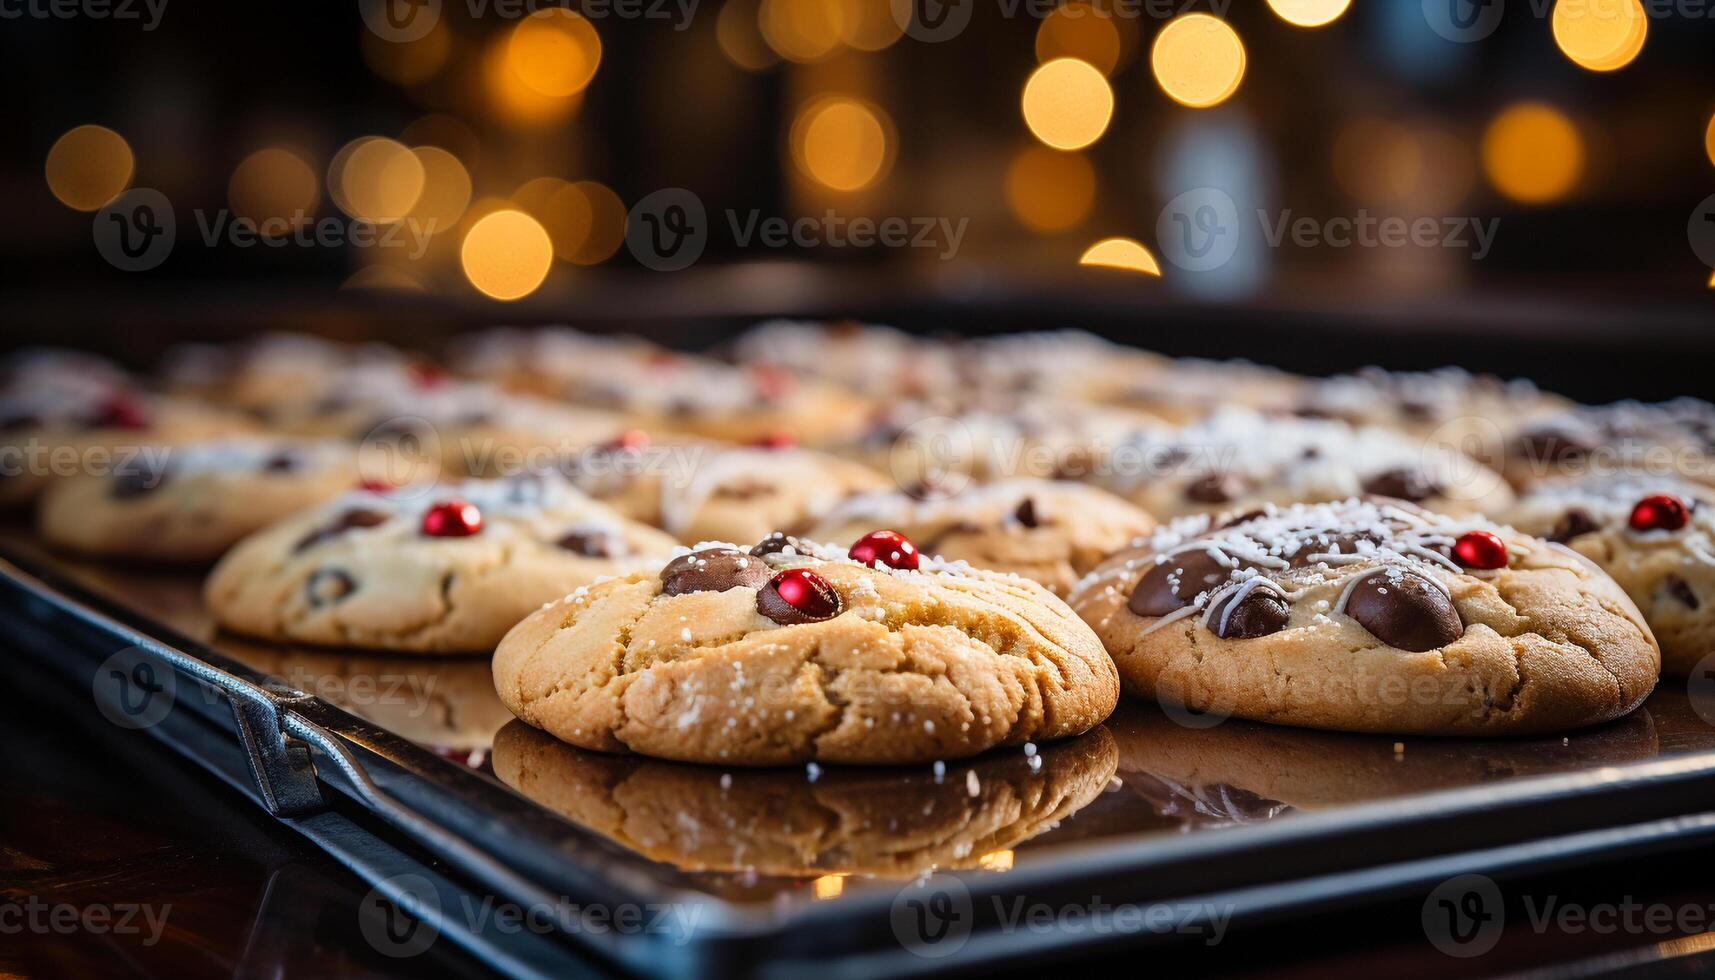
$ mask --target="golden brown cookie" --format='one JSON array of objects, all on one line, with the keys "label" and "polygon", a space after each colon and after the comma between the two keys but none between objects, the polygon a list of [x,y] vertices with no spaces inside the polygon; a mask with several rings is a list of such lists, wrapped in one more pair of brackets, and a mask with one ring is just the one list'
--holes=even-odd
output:
[{"label": "golden brown cookie", "polygon": [[269,640],[423,653],[485,652],[511,627],[545,602],[599,578],[657,565],[675,543],[654,529],[628,521],[561,482],[541,477],[435,486],[408,486],[386,493],[355,492],[260,531],[233,548],[211,573],[204,590],[208,605],[224,628]]},{"label": "golden brown cookie", "polygon": [[497,691],[519,718],[579,747],[689,761],[754,765],[824,762],[895,764],[969,756],[992,747],[1077,734],[1105,719],[1118,697],[1117,677],[1094,635],[1051,592],[1021,578],[893,554],[883,559],[920,568],[870,567],[823,549],[773,538],[748,552],[716,545],[679,555],[657,573],[638,573],[584,588],[530,616],[507,635],[493,658]]},{"label": "golden brown cookie", "polygon": [[812,540],[851,543],[878,527],[903,533],[925,554],[1030,578],[1063,597],[1080,577],[1109,555],[1155,527],[1153,518],[1125,501],[1094,487],[1070,482],[1021,478],[972,487],[958,494],[921,500],[901,491],[854,495],[825,514],[806,535]]},{"label": "golden brown cookie", "polygon": [[1207,519],[1182,522],[1138,547],[1117,554],[1078,585],[1070,600],[1115,657],[1128,691],[1203,711],[1315,728],[1422,734],[1519,734],[1563,731],[1619,717],[1634,709],[1653,688],[1660,670],[1658,647],[1636,606],[1612,580],[1580,555],[1507,529],[1435,515],[1398,502],[1354,501],[1276,509],[1212,529]]}]

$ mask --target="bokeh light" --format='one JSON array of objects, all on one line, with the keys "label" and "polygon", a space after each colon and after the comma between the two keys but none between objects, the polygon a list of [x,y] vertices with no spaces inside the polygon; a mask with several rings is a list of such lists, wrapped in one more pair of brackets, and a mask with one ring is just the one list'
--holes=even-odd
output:
[{"label": "bokeh light", "polygon": [[553,247],[545,228],[531,216],[519,210],[504,209],[488,214],[474,223],[464,237],[460,251],[461,264],[467,278],[476,289],[492,298],[505,301],[515,300],[534,292],[545,279],[553,259]]},{"label": "bokeh light", "polygon": [[501,35],[489,44],[485,51],[480,67],[488,104],[501,121],[520,128],[543,128],[560,124],[576,112],[582,101],[582,92],[567,96],[549,95],[523,81],[514,67],[511,52],[510,35]]},{"label": "bokeh light", "polygon": [[1545,203],[1564,197],[1573,189],[1583,172],[1585,155],[1582,140],[1574,124],[1559,110],[1540,102],[1520,102],[1505,108],[1489,125],[1482,140],[1482,158],[1484,170],[1491,184],[1506,197],[1527,204]]},{"label": "bokeh light", "polygon": [[1236,32],[1222,20],[1206,14],[1183,14],[1169,22],[1157,35],[1151,50],[1151,67],[1157,83],[1170,98],[1188,107],[1205,108],[1220,104],[1237,92],[1245,73],[1247,52]]},{"label": "bokeh light", "polygon": [[1647,36],[1648,18],[1640,0],[1557,0],[1551,15],[1551,29],[1556,44],[1565,55],[1576,64],[1591,71],[1604,72],[1618,70],[1633,61],[1641,51]]},{"label": "bokeh light", "polygon": [[228,200],[234,214],[258,225],[285,220],[296,224],[314,213],[320,196],[320,185],[315,169],[298,154],[284,147],[267,147],[250,154],[235,169],[228,183]]},{"label": "bokeh light", "polygon": [[793,158],[800,171],[821,185],[837,191],[848,192],[862,190],[883,178],[891,167],[893,157],[892,123],[883,111],[867,102],[844,96],[833,96],[813,101],[801,110],[793,123],[789,139]]},{"label": "bokeh light", "polygon": [[855,50],[871,52],[882,50],[898,41],[903,36],[903,27],[894,16],[890,0],[835,0],[839,8],[837,19],[842,43]]},{"label": "bokeh light", "polygon": [[81,211],[96,211],[117,197],[131,184],[135,163],[132,150],[123,137],[113,130],[99,125],[87,124],[75,127],[64,134],[52,145],[46,157],[45,170],[46,181],[53,195],[66,206]]},{"label": "bokeh light", "polygon": [[516,79],[534,92],[554,98],[567,98],[582,92],[591,82],[600,64],[602,49],[600,39],[593,25],[581,15],[565,7],[548,7],[525,17],[514,27],[507,44],[506,63]]},{"label": "bokeh light", "polygon": [[350,142],[337,153],[329,168],[328,187],[336,205],[353,218],[378,223],[387,223],[400,220],[410,213],[424,189],[426,175],[421,160],[407,147],[395,140],[374,136],[366,136]]},{"label": "bokeh light", "polygon": [[408,272],[393,266],[379,265],[371,265],[356,270],[342,282],[340,289],[349,291],[362,290],[420,292],[426,292],[424,284]]},{"label": "bokeh light", "polygon": [[411,148],[424,170],[424,182],[422,192],[409,214],[412,219],[422,223],[433,234],[451,229],[464,213],[470,201],[472,189],[471,178],[463,163],[451,152],[438,146],[426,145]]},{"label": "bokeh light", "polygon": [[832,0],[761,0],[758,21],[762,37],[775,52],[787,60],[803,63],[819,61],[840,47],[845,31],[842,5]]},{"label": "bokeh light", "polygon": [[1476,166],[1474,150],[1456,133],[1433,121],[1404,123],[1377,117],[1360,117],[1345,124],[1335,136],[1332,155],[1333,170],[1338,183],[1352,198],[1367,204],[1436,209],[1454,207],[1467,197],[1475,183]]},{"label": "bokeh light", "polygon": [[1330,23],[1342,16],[1350,6],[1352,0],[1268,0],[1269,7],[1285,21],[1296,26],[1309,28],[1320,27]]},{"label": "bokeh light", "polygon": [[385,38],[370,30],[361,31],[364,60],[378,76],[400,85],[413,85],[426,81],[439,73],[449,63],[453,48],[452,32],[438,18],[427,33],[417,39],[403,42]]},{"label": "bokeh light", "polygon": [[512,203],[537,219],[548,233],[555,255],[560,259],[580,265],[594,265],[606,260],[623,244],[626,229],[627,211],[623,201],[609,188],[593,179],[573,182],[550,176],[536,178],[521,186],[512,196]]},{"label": "bokeh light", "polygon": [[1079,265],[1120,270],[1159,277],[1161,272],[1158,262],[1146,247],[1136,240],[1123,237],[1111,237],[1099,241],[1090,246],[1079,259]]},{"label": "bokeh light", "polygon": [[1706,153],[1712,165],[1715,165],[1715,115],[1712,115],[1705,131],[1705,147]]},{"label": "bokeh light", "polygon": [[1043,64],[1061,57],[1081,59],[1110,77],[1119,66],[1124,52],[1124,40],[1121,30],[1112,17],[1083,0],[1075,0],[1056,8],[1043,18],[1037,30],[1035,48],[1038,61]]},{"label": "bokeh light", "polygon": [[1019,152],[1010,163],[1006,176],[1005,197],[1011,213],[1025,227],[1038,233],[1052,233],[1066,230],[1081,224],[1093,205],[1096,189],[1096,175],[1090,162],[1080,154],[1056,151],[1042,146],[1030,146]]},{"label": "bokeh light", "polygon": [[748,71],[762,71],[778,63],[779,57],[766,43],[758,28],[759,4],[754,0],[725,0],[717,17],[716,26],[717,45],[731,62]]},{"label": "bokeh light", "polygon": [[1103,135],[1112,117],[1114,102],[1112,90],[1100,71],[1088,63],[1072,58],[1059,58],[1042,65],[1034,71],[1026,83],[1021,99],[1021,107],[1027,126],[1038,139],[1049,146],[1063,150],[1075,150],[1090,145]]}]

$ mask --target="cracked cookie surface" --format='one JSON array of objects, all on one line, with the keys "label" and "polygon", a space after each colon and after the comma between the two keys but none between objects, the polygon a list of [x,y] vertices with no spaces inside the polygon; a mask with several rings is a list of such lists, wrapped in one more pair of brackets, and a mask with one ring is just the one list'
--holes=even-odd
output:
[{"label": "cracked cookie surface", "polygon": [[778,540],[758,545],[759,555],[716,544],[678,556],[659,573],[637,573],[582,589],[530,616],[509,633],[494,655],[498,694],[520,719],[578,747],[688,761],[753,765],[823,762],[894,764],[969,756],[992,747],[1077,734],[1106,719],[1117,701],[1118,679],[1098,640],[1061,600],[1027,579],[925,560],[918,571],[868,567],[815,546],[779,549]]},{"label": "cracked cookie surface", "polygon": [[[205,585],[205,598],[221,625],[241,634],[314,644],[427,653],[486,652],[508,629],[547,600],[602,577],[656,565],[675,543],[658,531],[623,518],[559,481],[537,477],[398,489],[388,494],[356,492],[274,525],[242,541],[215,568]],[[457,517],[471,518],[461,505],[475,508],[477,529],[449,535],[441,517],[450,506]]]},{"label": "cracked cookie surface", "polygon": [[[1715,491],[1688,481],[1636,472],[1542,481],[1531,486],[1514,508],[1497,515],[1521,530],[1561,542],[1599,564],[1637,604],[1661,646],[1665,674],[1688,676],[1702,659],[1715,652]],[[1634,525],[1634,515],[1661,496],[1670,497],[1681,505],[1677,515],[1648,512]]]},{"label": "cracked cookie surface", "polygon": [[1220,527],[1203,518],[1182,521],[1135,548],[1116,554],[1078,585],[1069,600],[1114,656],[1127,692],[1195,710],[1314,728],[1417,734],[1514,734],[1564,731],[1620,717],[1634,709],[1653,688],[1661,667],[1656,642],[1631,599],[1590,561],[1566,549],[1504,528],[1435,515],[1396,501],[1354,501],[1271,509]]},{"label": "cracked cookie surface", "polygon": [[888,528],[906,535],[922,553],[1029,578],[1063,597],[1074,583],[1107,556],[1155,527],[1154,519],[1133,505],[1100,489],[1072,482],[1020,478],[972,487],[951,496],[921,500],[901,491],[869,493],[852,496],[831,510],[806,534],[811,540],[851,543],[875,528]]}]

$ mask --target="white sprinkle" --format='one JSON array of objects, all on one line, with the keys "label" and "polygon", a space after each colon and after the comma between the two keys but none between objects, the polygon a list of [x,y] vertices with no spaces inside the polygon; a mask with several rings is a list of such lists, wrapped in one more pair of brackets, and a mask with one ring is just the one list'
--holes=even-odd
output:
[{"label": "white sprinkle", "polygon": [[822,770],[815,762],[809,762],[806,767],[808,781],[812,783],[816,782],[821,774]]},{"label": "white sprinkle", "polygon": [[1032,742],[1027,742],[1023,747],[1024,754],[1028,757],[1036,757],[1039,748]]},{"label": "white sprinkle", "polygon": [[966,779],[966,786],[969,796],[976,797],[980,794],[980,782],[974,770],[967,770]]},{"label": "white sprinkle", "polygon": [[729,790],[732,784],[732,777],[730,773],[723,773],[720,779],[720,786],[722,790]]},{"label": "white sprinkle", "polygon": [[692,639],[692,632],[690,628],[686,627],[681,630],[681,640],[685,642],[690,642]]},{"label": "white sprinkle", "polygon": [[935,725],[933,721],[925,719],[923,723],[924,730],[928,733],[933,733],[935,730]]},{"label": "white sprinkle", "polygon": [[933,765],[934,780],[938,784],[943,782],[946,770],[945,762],[940,760],[936,760]]}]

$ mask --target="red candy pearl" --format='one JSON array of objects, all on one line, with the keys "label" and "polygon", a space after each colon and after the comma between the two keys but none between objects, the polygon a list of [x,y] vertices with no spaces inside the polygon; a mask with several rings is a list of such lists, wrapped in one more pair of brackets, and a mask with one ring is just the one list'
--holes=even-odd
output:
[{"label": "red candy pearl", "polygon": [[751,442],[752,447],[774,450],[781,450],[793,448],[796,444],[796,440],[790,433],[780,430],[775,430]]},{"label": "red candy pearl", "polygon": [[435,504],[423,516],[422,531],[426,536],[443,537],[462,537],[474,535],[482,529],[483,519],[480,511],[474,504],[460,500],[450,500]]},{"label": "red candy pearl", "polygon": [[1688,522],[1689,512],[1687,505],[1678,497],[1666,494],[1658,494],[1643,498],[1634,507],[1629,518],[1629,524],[1634,530],[1641,531],[1661,530],[1676,531],[1684,527]]},{"label": "red candy pearl", "polygon": [[1504,541],[1493,532],[1477,530],[1464,533],[1458,537],[1453,548],[1455,558],[1466,567],[1476,569],[1496,569],[1505,567],[1508,562],[1508,552]]},{"label": "red candy pearl", "polygon": [[434,364],[420,362],[411,365],[408,370],[416,387],[422,390],[429,390],[441,387],[448,380],[445,370]]},{"label": "red candy pearl", "polygon": [[782,599],[806,616],[818,619],[828,618],[838,613],[840,609],[839,595],[826,580],[812,571],[802,568],[794,568],[781,571],[774,576],[771,583]]},{"label": "red candy pearl", "polygon": [[646,432],[636,429],[630,429],[622,432],[606,443],[604,448],[610,451],[639,451],[648,447],[650,443],[650,437]]},{"label": "red candy pearl", "polygon": [[370,479],[364,479],[359,481],[358,488],[365,492],[377,494],[384,494],[394,489],[394,485],[385,481]]},{"label": "red candy pearl", "polygon": [[147,429],[149,424],[145,413],[139,404],[130,398],[117,394],[107,399],[99,409],[100,424],[105,427],[133,430]]},{"label": "red candy pearl", "polygon": [[851,546],[848,555],[853,560],[873,567],[879,562],[893,569],[917,569],[919,565],[919,554],[914,544],[899,532],[888,530],[878,530],[866,534]]}]

